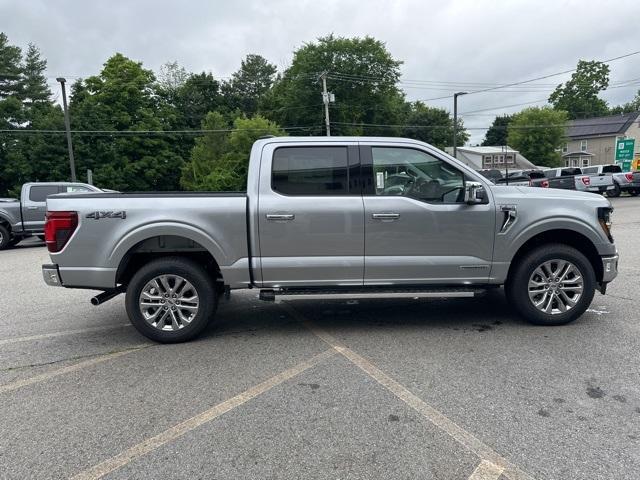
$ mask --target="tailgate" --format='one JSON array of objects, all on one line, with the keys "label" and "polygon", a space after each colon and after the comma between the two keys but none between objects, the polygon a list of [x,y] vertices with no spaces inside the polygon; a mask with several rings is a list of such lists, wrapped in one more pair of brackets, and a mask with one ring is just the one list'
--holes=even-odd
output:
[{"label": "tailgate", "polygon": [[557,177],[549,179],[549,188],[570,189],[575,189],[575,182],[576,180],[574,176],[567,176],[563,177]]},{"label": "tailgate", "polygon": [[598,175],[589,175],[590,181],[590,185],[599,187],[602,186],[609,186],[613,185],[613,179],[611,175],[603,174]]}]

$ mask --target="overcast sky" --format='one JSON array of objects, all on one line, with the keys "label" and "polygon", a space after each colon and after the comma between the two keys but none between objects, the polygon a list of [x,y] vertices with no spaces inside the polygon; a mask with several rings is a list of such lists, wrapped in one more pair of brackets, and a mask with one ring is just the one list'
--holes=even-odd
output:
[{"label": "overcast sky", "polygon": [[[6,32],[11,42],[24,47],[29,42],[35,43],[48,61],[50,81],[60,74],[70,79],[96,74],[106,59],[116,51],[143,62],[146,67],[157,71],[164,62],[176,60],[190,71],[210,71],[218,77],[226,77],[238,68],[241,58],[250,53],[261,54],[282,69],[290,63],[293,51],[304,43],[329,33],[344,36],[372,36],[385,42],[394,57],[403,61],[403,79],[422,82],[402,84],[409,99],[428,99],[450,94],[454,91],[479,89],[481,84],[509,83],[573,68],[578,59],[608,59],[640,49],[640,2],[636,0],[605,1],[599,0],[457,1],[299,0],[167,1],[161,0],[111,1],[33,0],[0,0],[0,30]],[[545,99],[556,84],[567,79],[567,75],[541,81],[534,85],[460,97],[459,112],[468,112]],[[471,143],[480,142],[495,113],[518,111],[522,106],[479,112],[464,117],[466,126],[473,128]],[[611,83],[638,78],[640,74],[640,55],[611,63]],[[629,101],[640,86],[636,80],[635,85],[611,89],[602,95],[612,104]],[[452,99],[428,101],[432,105],[452,109]],[[460,82],[460,85],[426,84],[425,82]]]}]

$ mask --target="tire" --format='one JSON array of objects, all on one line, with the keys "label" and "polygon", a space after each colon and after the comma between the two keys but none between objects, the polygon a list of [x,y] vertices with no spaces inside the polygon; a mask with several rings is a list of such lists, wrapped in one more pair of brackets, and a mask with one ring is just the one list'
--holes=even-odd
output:
[{"label": "tire", "polygon": [[41,240],[43,243],[45,240],[45,235],[37,235],[37,238]]},{"label": "tire", "polygon": [[0,225],[0,250],[8,249],[11,245],[11,235],[9,229],[3,225]]},{"label": "tire", "polygon": [[621,194],[621,189],[618,183],[614,182],[614,189],[610,190],[609,190],[606,192],[608,197],[619,197]]},{"label": "tire", "polygon": [[13,247],[15,246],[22,241],[23,238],[21,237],[13,237],[9,242],[9,247]]},{"label": "tire", "polygon": [[[147,263],[133,276],[127,288],[125,301],[127,313],[131,322],[140,333],[150,339],[162,343],[175,343],[188,341],[198,336],[207,326],[214,315],[218,301],[218,296],[212,276],[200,265],[194,261],[183,257],[164,257]],[[141,304],[144,290],[146,302]],[[185,280],[190,286],[183,283],[177,283]],[[192,301],[194,293],[198,298]]]},{"label": "tire", "polygon": [[[515,266],[509,277],[505,286],[508,301],[517,311],[520,315],[533,324],[542,325],[564,325],[580,317],[590,305],[594,295],[596,286],[596,279],[594,270],[590,262],[584,255],[574,248],[563,244],[547,244],[536,248],[524,256]],[[552,277],[549,285],[536,273],[538,268],[546,264],[541,271],[549,273],[556,269],[557,277]],[[574,269],[569,269],[566,274],[562,275],[561,262],[566,262],[572,265]],[[536,291],[531,293],[534,297],[530,298],[529,285],[530,279],[542,285],[533,287]],[[547,299],[546,303],[542,303],[542,308],[535,307],[534,300],[539,301]],[[576,289],[582,279],[582,291],[577,299],[578,290]],[[554,278],[565,277],[566,282],[555,282]],[[543,311],[544,306],[551,304],[550,311]],[[568,302],[563,299],[576,303],[567,309]],[[548,290],[545,298],[545,286]],[[553,291],[557,287],[558,295]],[[552,302],[547,302],[550,296]],[[563,304],[566,311],[561,309]],[[564,284],[564,289],[559,288]]]},{"label": "tire", "polygon": [[634,189],[628,191],[631,196],[638,196],[640,194],[640,190]]}]

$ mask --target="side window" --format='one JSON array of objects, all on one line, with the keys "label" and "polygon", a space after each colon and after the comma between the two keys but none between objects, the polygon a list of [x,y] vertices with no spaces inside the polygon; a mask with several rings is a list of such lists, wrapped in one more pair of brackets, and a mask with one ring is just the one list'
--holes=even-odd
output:
[{"label": "side window", "polygon": [[83,186],[77,186],[71,185],[73,186],[66,186],[66,192],[71,193],[75,192],[79,192],[83,193],[86,192],[90,192],[91,190]]},{"label": "side window", "polygon": [[29,200],[33,202],[37,202],[41,203],[45,202],[47,197],[51,195],[59,193],[59,187],[56,185],[48,185],[46,186],[31,186],[29,194]]},{"label": "side window", "polygon": [[583,173],[588,174],[593,174],[597,173],[598,169],[598,167],[590,167],[588,168],[584,168],[582,169]]},{"label": "side window", "polygon": [[445,162],[426,153],[415,149],[394,147],[372,147],[373,173],[373,180],[376,195],[392,196],[390,195],[404,196],[431,203],[451,203],[462,202],[464,198],[464,174]]},{"label": "side window", "polygon": [[282,147],[275,150],[272,165],[272,189],[276,192],[287,195],[308,196],[327,195],[325,196],[344,195],[349,194],[349,177],[348,152],[347,147]]}]

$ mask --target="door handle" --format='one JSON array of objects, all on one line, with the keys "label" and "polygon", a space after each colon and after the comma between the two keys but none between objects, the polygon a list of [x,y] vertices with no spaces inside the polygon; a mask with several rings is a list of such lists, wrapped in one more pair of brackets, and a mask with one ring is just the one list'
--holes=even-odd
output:
[{"label": "door handle", "polygon": [[400,214],[398,213],[373,213],[372,216],[373,219],[388,220],[394,220],[400,218]]},{"label": "door handle", "polygon": [[266,214],[266,219],[270,221],[289,221],[294,220],[295,216],[294,214]]},{"label": "door handle", "polygon": [[39,208],[36,206],[27,206],[26,208],[29,210],[36,210]]}]

